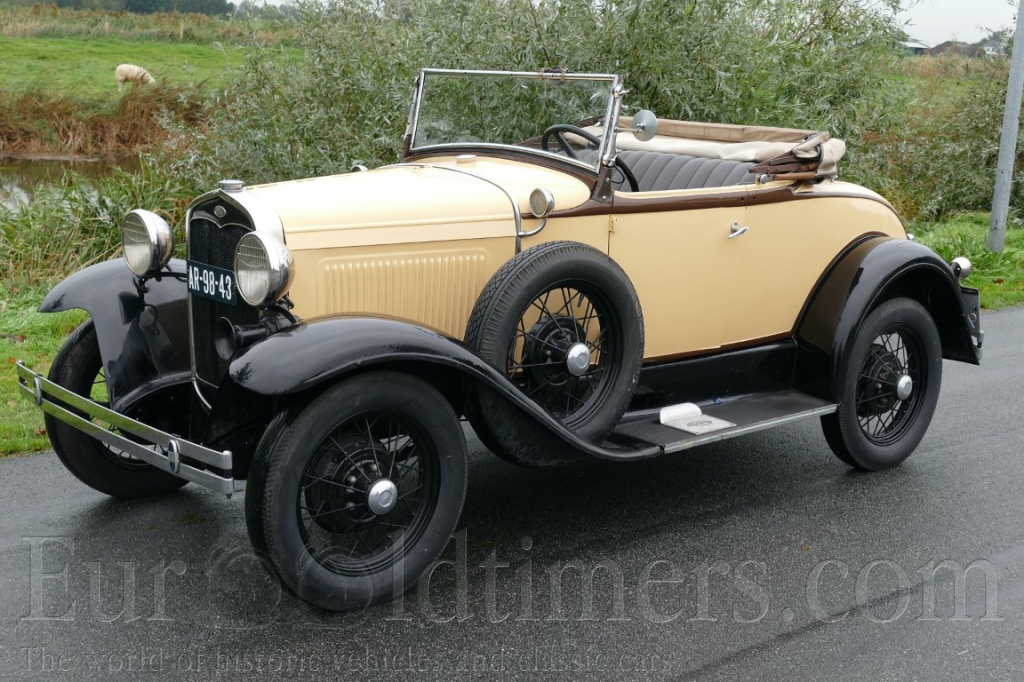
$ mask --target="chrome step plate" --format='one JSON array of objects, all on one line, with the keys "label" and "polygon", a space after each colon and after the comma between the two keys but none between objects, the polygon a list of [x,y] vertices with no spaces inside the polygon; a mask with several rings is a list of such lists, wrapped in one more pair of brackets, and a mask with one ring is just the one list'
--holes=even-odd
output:
[{"label": "chrome step plate", "polygon": [[695,435],[700,435],[736,426],[735,422],[704,414],[698,406],[693,403],[683,403],[662,408],[659,415],[659,421],[663,425]]}]

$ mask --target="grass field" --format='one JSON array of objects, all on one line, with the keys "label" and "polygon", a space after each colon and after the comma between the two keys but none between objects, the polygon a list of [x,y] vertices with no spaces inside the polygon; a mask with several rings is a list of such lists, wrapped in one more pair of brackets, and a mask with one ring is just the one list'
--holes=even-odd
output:
[{"label": "grass field", "polygon": [[49,445],[44,428],[42,414],[34,404],[20,397],[14,362],[22,360],[35,370],[47,370],[63,340],[87,316],[80,311],[44,315],[35,312],[36,307],[44,294],[44,290],[23,290],[5,287],[0,300],[0,393],[0,457],[48,449]]},{"label": "grass field", "polygon": [[253,40],[266,44],[275,44],[295,39],[295,29],[286,22],[267,19],[267,13],[261,10],[258,18],[252,16],[240,19],[189,13],[163,12],[140,14],[124,11],[59,8],[54,5],[35,4],[29,7],[0,7],[0,36],[16,38],[55,38],[68,37],[91,38],[113,38],[134,41],[207,44],[214,43],[237,44]]},{"label": "grass field", "polygon": [[[0,156],[124,156],[161,148],[168,138],[169,120],[181,128],[202,128],[215,90],[229,84],[232,70],[245,62],[245,47],[224,43],[177,43],[106,38],[70,37],[36,38],[0,37],[0,114]],[[114,73],[118,63],[135,63],[149,70],[156,80],[156,85],[138,86],[127,85],[119,92]],[[279,47],[288,54],[299,54],[295,48]]]},{"label": "grass field", "polygon": [[159,83],[190,87],[204,82],[215,86],[221,84],[228,68],[239,65],[243,61],[242,48],[209,44],[178,44],[154,42],[132,42],[116,39],[92,38],[0,38],[0,90],[16,93],[38,91],[61,93],[76,97],[114,101],[119,95],[114,73],[117,65],[127,62],[140,65],[147,69]]},{"label": "grass field", "polygon": [[1008,228],[1003,253],[994,255],[986,248],[990,219],[988,214],[971,213],[958,215],[939,223],[926,223],[909,226],[909,231],[915,234],[918,240],[938,252],[947,262],[958,256],[966,256],[972,261],[973,273],[965,284],[980,290],[982,309],[994,309],[1024,305],[1024,227],[1014,227]]}]

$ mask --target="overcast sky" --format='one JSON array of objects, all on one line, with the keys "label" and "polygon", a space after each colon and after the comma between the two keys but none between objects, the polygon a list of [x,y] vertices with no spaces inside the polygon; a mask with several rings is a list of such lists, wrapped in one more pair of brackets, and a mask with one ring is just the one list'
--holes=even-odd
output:
[{"label": "overcast sky", "polygon": [[977,42],[988,35],[988,29],[1013,28],[1016,3],[1005,0],[922,0],[900,17],[908,23],[905,29],[908,35],[931,46],[954,39],[966,42]]}]

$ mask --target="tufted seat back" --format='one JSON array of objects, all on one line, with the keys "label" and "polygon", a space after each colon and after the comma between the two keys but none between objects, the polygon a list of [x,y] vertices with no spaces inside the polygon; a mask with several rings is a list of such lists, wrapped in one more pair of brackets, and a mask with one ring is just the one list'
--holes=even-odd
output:
[{"label": "tufted seat back", "polygon": [[[620,150],[618,154],[636,177],[638,188],[640,192],[720,187],[754,182],[754,175],[749,170],[755,163],[646,151]],[[617,190],[629,191],[629,186],[620,173],[615,173],[613,183]],[[595,150],[580,155],[581,159],[589,160],[597,155]]]}]

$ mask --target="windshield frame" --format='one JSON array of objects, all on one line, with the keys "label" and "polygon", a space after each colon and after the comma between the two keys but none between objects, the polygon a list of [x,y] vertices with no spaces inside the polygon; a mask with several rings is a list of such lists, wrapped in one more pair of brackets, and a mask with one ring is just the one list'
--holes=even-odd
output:
[{"label": "windshield frame", "polygon": [[[580,73],[561,71],[542,71],[536,72],[520,71],[480,70],[425,68],[420,71],[415,84],[412,104],[405,134],[404,157],[414,154],[418,156],[427,153],[445,152],[456,153],[461,150],[470,150],[490,149],[537,155],[570,164],[593,173],[599,173],[601,166],[611,166],[614,160],[616,126],[624,92],[620,76],[614,74]],[[607,82],[611,85],[608,102],[599,124],[602,131],[597,166],[553,152],[505,143],[465,142],[435,144],[416,146],[416,135],[418,127],[426,77],[432,74],[439,74],[443,76],[456,76],[524,79],[561,81],[570,80]],[[564,123],[574,124],[575,120]]]}]

